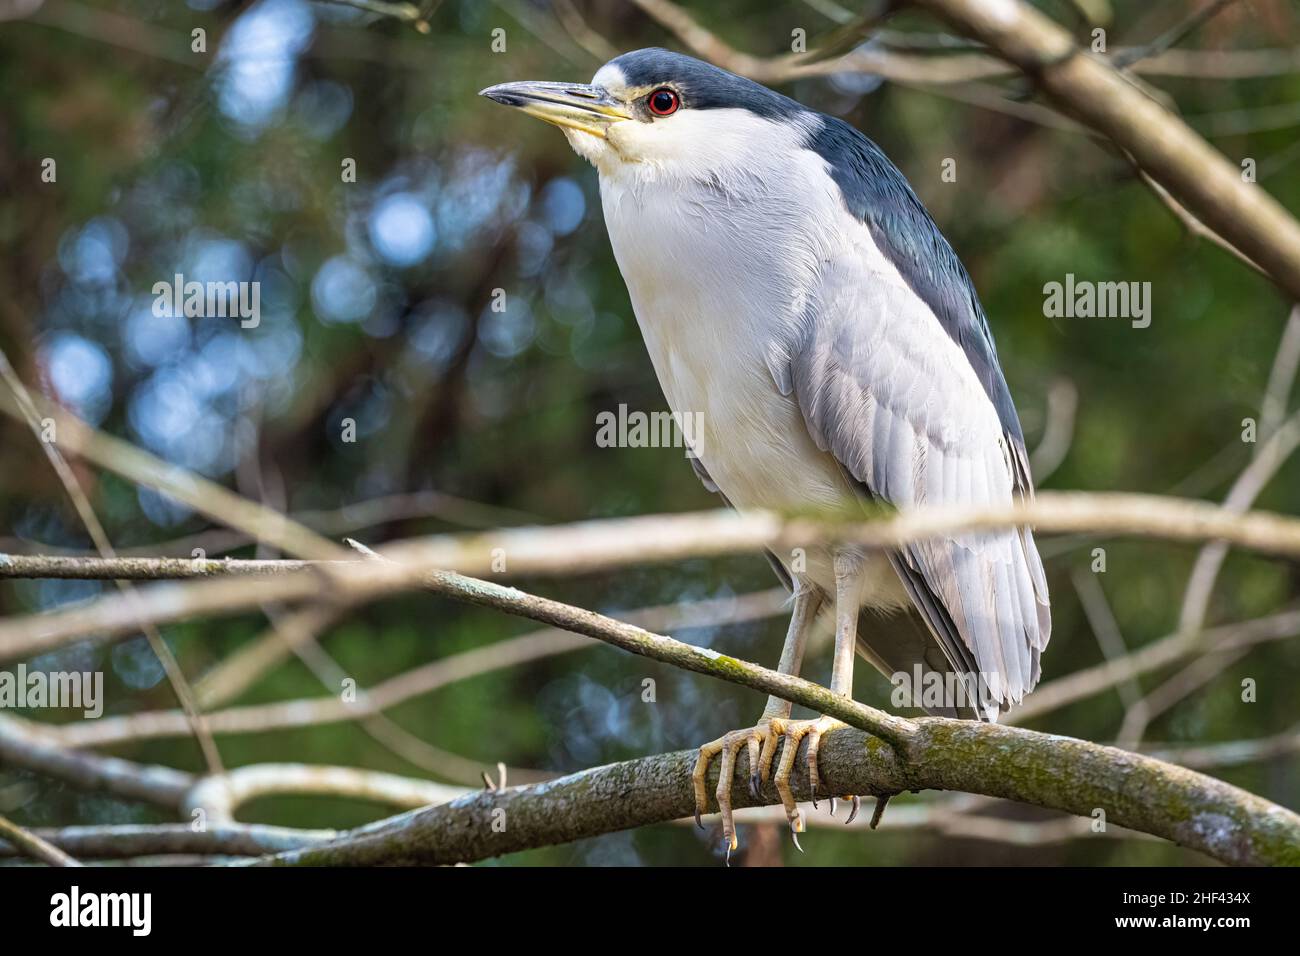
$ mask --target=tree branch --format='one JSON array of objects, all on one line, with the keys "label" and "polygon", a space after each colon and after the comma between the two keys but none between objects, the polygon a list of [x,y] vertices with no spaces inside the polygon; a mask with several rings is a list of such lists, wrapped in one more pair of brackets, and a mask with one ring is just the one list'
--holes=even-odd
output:
[{"label": "tree branch", "polygon": [[1290,610],[1276,614],[1194,632],[1178,631],[1146,644],[1121,658],[1109,660],[1044,683],[1004,720],[1019,723],[1058,709],[1139,676],[1176,663],[1200,649],[1235,650],[1270,641],[1294,637],[1300,634],[1300,611]]},{"label": "tree branch", "polygon": [[[0,348],[0,375],[23,414],[34,440],[38,443],[67,494],[79,518],[101,557],[109,561],[117,557],[107,533],[94,510],[76,475],[54,442],[44,440],[42,423],[31,395],[10,363],[6,354]],[[161,665],[185,715],[188,726],[210,771],[219,772],[223,767],[218,749],[195,702],[193,691],[173,653],[156,626],[150,622],[141,621],[141,629],[155,656]],[[130,582],[119,579],[114,582],[122,595],[128,600],[135,601],[134,587]]]},{"label": "tree branch", "polygon": [[[1140,535],[1182,541],[1222,540],[1235,546],[1290,557],[1300,556],[1300,519],[1264,512],[1245,513],[1199,501],[1143,494],[1043,492],[1033,501],[989,509],[927,508],[865,522],[848,523],[804,518],[785,519],[772,513],[723,511],[598,520],[561,526],[409,539],[382,548],[386,561],[322,562],[280,569],[261,563],[256,569],[267,572],[238,580],[216,580],[142,588],[129,601],[112,594],[72,608],[0,621],[0,660],[28,657],[91,633],[106,638],[134,633],[142,620],[164,623],[206,615],[230,614],[269,602],[313,600],[360,602],[420,588],[476,604],[481,583],[465,574],[491,572],[504,554],[511,574],[575,574],[669,560],[771,550],[782,552],[816,542],[854,542],[869,548],[891,548],[937,535],[1027,524],[1044,531]],[[247,566],[237,561],[198,561],[72,558],[0,555],[0,577],[45,576],[63,567],[70,576],[93,578],[145,576],[210,577],[238,573]],[[487,603],[506,611],[513,605],[510,598]]]},{"label": "tree branch", "polygon": [[[854,729],[833,732],[822,739],[820,753],[824,791],[881,795],[928,788],[960,790],[1021,801],[1096,819],[1114,825],[1150,833],[1232,864],[1300,864],[1300,816],[1225,783],[1146,757],[1087,742],[994,725],[930,718],[917,721],[903,757]],[[259,862],[282,865],[448,864],[466,862],[685,817],[694,810],[690,774],[698,753],[682,750],[600,767],[541,784],[495,792],[475,792],[446,804],[404,814],[353,831],[330,843],[281,853]],[[736,807],[757,805],[748,792],[748,771],[738,767],[733,797]],[[797,800],[810,800],[805,760],[798,759],[793,783]],[[774,804],[779,799],[769,782],[757,803]]]},{"label": "tree branch", "polygon": [[[545,628],[444,657],[359,690],[356,701],[346,702],[337,694],[214,710],[205,716],[215,734],[263,733],[275,730],[358,720],[380,715],[406,701],[473,676],[543,658],[596,646],[592,639],[557,628]],[[777,588],[730,598],[704,600],[682,605],[665,605],[634,610],[618,615],[624,623],[659,631],[670,631],[685,627],[725,626],[774,616],[786,605],[787,593]],[[187,733],[184,715],[177,710],[139,712],[49,727],[51,737],[66,746],[89,747],[135,740],[173,737]],[[479,778],[476,768],[471,779]]]},{"label": "tree branch", "polygon": [[1202,7],[1194,11],[1183,20],[1149,43],[1115,55],[1113,62],[1117,68],[1128,69],[1145,58],[1165,52],[1181,42],[1231,4],[1238,0],[1211,0]]},{"label": "tree branch", "polygon": [[391,18],[410,25],[420,34],[428,34],[432,30],[428,20],[429,11],[421,9],[417,4],[409,2],[389,2],[389,0],[316,0],[322,3],[348,7],[383,18]]},{"label": "tree branch", "polygon": [[80,867],[80,863],[63,850],[51,844],[40,836],[16,825],[3,816],[0,816],[0,837],[26,856],[51,866],[62,867]]},{"label": "tree branch", "polygon": [[[203,829],[195,829],[190,823],[94,825],[32,830],[31,833],[65,852],[84,859],[119,859],[148,855],[188,854],[211,855],[261,856],[335,839],[340,835],[337,830],[311,830],[252,824],[209,822]],[[0,840],[0,858],[15,854],[15,849]]]},{"label": "tree branch", "polygon": [[235,812],[241,804],[257,797],[274,794],[318,794],[347,797],[411,808],[443,803],[462,795],[466,789],[423,780],[349,767],[290,763],[261,763],[238,768],[202,778],[182,799],[182,811],[187,814],[201,809],[209,820],[224,824],[233,822]]},{"label": "tree branch", "polygon": [[1195,217],[1265,270],[1294,299],[1300,299],[1300,223],[1280,204],[1256,184],[1244,182],[1239,170],[1176,116],[1159,105],[1110,64],[1079,49],[1068,32],[1039,11],[1018,0],[910,0],[951,23],[959,32],[979,41],[1034,79],[1047,98],[1067,113],[1106,136],[1131,156],[1143,170],[1173,195]]},{"label": "tree branch", "polygon": [[[338,558],[348,556],[345,549],[275,510],[245,498],[217,483],[167,462],[132,444],[97,430],[42,396],[33,395],[32,400],[39,415],[52,423],[56,442],[61,451],[105,468],[140,486],[149,488],[179,501],[220,524],[245,531],[289,554],[305,558]],[[21,423],[25,422],[24,414],[14,397],[0,389],[0,412]]]},{"label": "tree branch", "polygon": [[197,780],[192,774],[164,766],[138,764],[122,759],[66,749],[50,738],[46,728],[12,716],[0,714],[0,765],[13,766],[61,780],[83,790],[104,792],[130,799],[138,800],[175,811]]}]

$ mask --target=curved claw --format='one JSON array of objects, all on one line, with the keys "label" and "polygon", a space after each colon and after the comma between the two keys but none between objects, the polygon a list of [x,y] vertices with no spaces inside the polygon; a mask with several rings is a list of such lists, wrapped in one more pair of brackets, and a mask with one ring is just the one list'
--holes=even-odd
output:
[{"label": "curved claw", "polygon": [[[808,724],[805,733],[807,741],[807,766],[810,790],[814,809],[818,807],[816,797],[821,787],[820,773],[818,759],[821,734],[819,727],[824,718],[820,718]],[[834,815],[835,801],[832,795],[831,800],[831,814]]]},{"label": "curved claw", "polygon": [[851,824],[858,814],[860,809],[861,803],[859,795],[855,795],[851,798],[852,802],[852,806],[851,811],[848,817],[845,821],[845,825]]},{"label": "curved claw", "polygon": [[731,732],[701,747],[692,775],[692,782],[695,798],[695,821],[698,828],[705,829],[702,816],[709,811],[709,797],[707,781],[709,767],[714,758],[719,758],[718,785],[713,795],[721,818],[722,832],[728,856],[738,847],[735,828],[731,793],[738,755],[742,748],[747,750],[750,765],[749,790],[756,803],[761,801],[761,789],[765,769],[770,763],[775,750],[776,737],[766,718],[754,727]]},{"label": "curved claw", "polygon": [[715,796],[721,818],[723,838],[729,843],[731,849],[735,849],[736,845],[735,827],[731,795],[737,752],[744,741],[737,740],[731,735],[726,736],[722,747],[719,771],[719,781]]},{"label": "curved claw", "polygon": [[749,732],[747,743],[748,764],[750,769],[749,789],[751,795],[757,803],[759,799],[760,771],[761,751],[760,738],[757,726]]},{"label": "curved claw", "polygon": [[790,778],[798,747],[798,739],[792,734],[788,734],[788,726],[783,721],[777,731],[785,738],[780,762],[773,776],[773,782],[793,831],[797,832],[795,828],[799,813],[790,782]]},{"label": "curved claw", "polygon": [[[713,758],[720,757],[718,785],[714,794],[722,820],[722,830],[728,866],[732,852],[738,848],[731,798],[731,786],[739,752],[743,747],[749,752],[749,793],[756,802],[762,802],[762,786],[772,766],[779,740],[784,742],[780,762],[771,778],[790,822],[792,841],[800,852],[804,852],[798,836],[805,831],[804,817],[796,802],[791,785],[791,775],[802,740],[807,739],[807,766],[813,807],[819,808],[818,793],[822,789],[817,756],[822,735],[840,724],[824,716],[809,721],[774,717],[762,719],[756,727],[730,733],[701,747],[692,778],[696,800],[695,817],[697,827],[704,829],[702,815],[709,811],[709,797],[706,786],[708,768]],[[860,801],[853,796],[853,808],[846,823],[852,821],[859,811]],[[838,807],[837,797],[831,796],[829,809],[833,817]]]}]

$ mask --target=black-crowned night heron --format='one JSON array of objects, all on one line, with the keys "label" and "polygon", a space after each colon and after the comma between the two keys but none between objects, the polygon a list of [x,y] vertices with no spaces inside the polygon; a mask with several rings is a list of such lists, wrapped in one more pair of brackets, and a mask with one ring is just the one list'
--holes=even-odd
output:
[{"label": "black-crowned night heron", "polygon": [[[772,90],[693,58],[653,48],[624,54],[599,69],[591,84],[519,82],[490,87],[482,95],[561,127],[572,147],[598,169],[605,223],[648,350],[671,409],[698,422],[696,468],[705,484],[737,509],[838,512],[870,502],[904,510],[926,505],[998,506],[1033,495],[1024,437],[970,276],[903,176],[875,144],[839,119],[819,114]],[[851,696],[854,647],[884,674],[946,688],[942,698],[917,699],[932,713],[992,720],[1035,687],[1051,627],[1045,574],[1029,528],[940,536],[885,554],[815,545],[772,559],[793,593],[793,613],[778,669],[797,674],[810,626],[825,604],[833,608],[835,637],[831,690]],[[702,746],[694,777],[697,807],[706,810],[705,776],[710,760],[721,754],[721,778],[716,792],[728,851],[736,845],[729,795],[738,751],[746,747],[755,791],[771,768],[779,737],[787,739],[774,780],[795,834],[804,826],[788,781],[800,741],[806,737],[813,794],[817,796],[817,741],[836,722],[790,720],[791,704],[771,697],[758,724]],[[862,609],[901,609],[911,603],[927,625],[910,631],[857,626]]]}]

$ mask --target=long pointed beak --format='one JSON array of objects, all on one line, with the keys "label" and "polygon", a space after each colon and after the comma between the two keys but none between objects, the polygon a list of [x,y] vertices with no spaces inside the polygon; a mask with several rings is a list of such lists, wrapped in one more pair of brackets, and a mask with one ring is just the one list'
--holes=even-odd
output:
[{"label": "long pointed beak", "polygon": [[516,107],[528,114],[558,126],[572,128],[604,139],[607,129],[614,123],[632,118],[631,114],[604,89],[593,85],[531,81],[500,84],[483,90],[479,94],[507,106]]}]

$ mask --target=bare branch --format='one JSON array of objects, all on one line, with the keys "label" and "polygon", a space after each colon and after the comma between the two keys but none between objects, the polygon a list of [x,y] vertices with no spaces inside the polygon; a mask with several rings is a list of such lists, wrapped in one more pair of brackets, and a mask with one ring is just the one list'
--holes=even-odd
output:
[{"label": "bare branch", "polygon": [[[1126,647],[1121,629],[1114,615],[1097,575],[1077,569],[1071,576],[1086,619],[1108,663],[1127,657]],[[1129,673],[1117,685],[1121,697],[1127,708],[1137,704],[1141,698],[1141,687],[1135,673]],[[1129,749],[1136,749],[1121,734],[1120,745]]]},{"label": "bare branch", "polygon": [[1113,62],[1117,68],[1127,69],[1144,59],[1164,52],[1177,45],[1231,4],[1238,0],[1210,0],[1205,5],[1195,10],[1184,19],[1148,44],[1125,51],[1115,56]]},{"label": "bare branch", "polygon": [[551,9],[571,39],[591,55],[594,60],[603,63],[617,56],[621,51],[603,36],[589,26],[575,7],[572,0],[552,0]]},{"label": "bare branch", "polygon": [[1205,646],[1219,650],[1233,650],[1264,642],[1289,638],[1300,634],[1300,611],[1292,610],[1273,615],[1206,630],[1200,633],[1178,631],[1144,646],[1123,658],[1102,663],[1043,684],[1003,721],[1021,723],[1106,690],[1134,677],[1174,664]]},{"label": "bare branch", "polygon": [[182,799],[182,809],[187,815],[201,809],[209,820],[224,824],[233,822],[235,812],[241,804],[258,797],[275,794],[309,794],[342,796],[412,808],[448,802],[466,793],[465,789],[407,777],[349,767],[285,763],[261,763],[238,768],[202,778]]},{"label": "bare branch", "polygon": [[[1234,483],[1224,503],[1224,508],[1240,513],[1246,511],[1300,445],[1300,410],[1271,435],[1259,447],[1258,452]],[[1180,614],[1180,629],[1189,632],[1200,631],[1205,620],[1211,595],[1220,570],[1228,552],[1228,545],[1224,542],[1213,542],[1200,551],[1189,580]]]},{"label": "bare branch", "polygon": [[[434,518],[452,525],[470,529],[486,529],[501,526],[540,523],[538,516],[520,510],[490,505],[431,490],[405,494],[395,494],[366,500],[327,510],[305,510],[288,513],[290,520],[326,536],[335,537],[382,525],[418,518]],[[218,556],[257,542],[255,536],[243,531],[218,527],[177,538],[142,546],[116,548],[117,554],[125,557],[191,556],[197,548],[205,556]],[[24,554],[83,555],[91,553],[85,550],[34,542],[25,539],[0,537],[0,549]]]},{"label": "bare branch", "polygon": [[390,0],[317,0],[317,2],[348,7],[368,13],[378,17],[393,19],[410,25],[420,34],[428,34],[431,29],[427,19],[429,12],[412,2],[390,2]]},{"label": "bare branch", "polygon": [[1196,217],[1163,186],[1138,166],[1129,156],[1140,179],[1174,215],[1184,227],[1190,236],[1207,240],[1232,255],[1244,264],[1262,275],[1267,275],[1266,271],[1242,251]]},{"label": "bare branch", "polygon": [[[1090,817],[1102,809],[1108,824],[1155,834],[1230,864],[1300,863],[1300,816],[1217,780],[1145,757],[1098,745],[996,725],[930,718],[917,721],[902,755],[854,730],[836,731],[822,738],[820,753],[824,786],[837,793],[886,794],[933,788],[983,793]],[[538,785],[468,795],[450,803],[413,812],[355,830],[331,843],[276,855],[262,862],[283,865],[449,864],[483,859],[521,850],[685,817],[694,810],[690,774],[697,752],[681,751],[596,768]],[[737,807],[753,806],[747,770],[738,773],[733,798]],[[806,761],[798,759],[793,783],[797,800],[809,800]],[[760,793],[762,805],[777,803],[777,794],[770,784]]]},{"label": "bare branch", "polygon": [[1300,751],[1300,727],[1269,737],[1253,740],[1232,741],[1151,751],[1151,755],[1163,760],[1176,762],[1183,766],[1195,768],[1233,766],[1294,754]]},{"label": "bare branch", "polygon": [[9,715],[0,714],[0,764],[16,767],[64,781],[82,790],[103,792],[156,805],[175,811],[186,793],[194,786],[196,779],[193,775],[164,766],[143,765],[113,757],[69,750],[50,737],[49,729]]},{"label": "bare branch", "polygon": [[64,851],[51,844],[41,837],[14,824],[3,816],[0,816],[0,837],[7,841],[20,852],[40,862],[57,867],[78,867],[82,865]]},{"label": "bare branch", "polygon": [[[162,623],[209,614],[228,614],[276,601],[362,602],[418,588],[473,601],[475,580],[435,569],[457,568],[466,573],[491,572],[495,553],[509,555],[510,574],[572,574],[682,558],[787,549],[818,541],[854,542],[869,548],[889,548],[940,534],[1028,524],[1044,531],[1143,535],[1181,541],[1222,540],[1232,545],[1279,555],[1300,556],[1300,520],[1264,512],[1243,513],[1198,501],[1139,494],[1041,492],[1034,501],[987,509],[928,508],[863,523],[780,517],[769,513],[714,512],[600,520],[555,527],[514,529],[466,536],[442,535],[394,543],[381,550],[387,561],[326,562],[285,573],[142,588],[132,603],[110,594],[79,607],[0,621],[0,660],[34,655],[87,634],[111,637],[132,633],[141,619]],[[136,559],[44,558],[0,555],[0,578],[42,573],[64,561],[83,577],[151,576],[152,568]],[[157,566],[178,577],[206,577],[241,568],[239,562],[174,562]]]},{"label": "bare branch", "polygon": [[1180,671],[1144,696],[1136,703],[1127,709],[1118,736],[1121,745],[1137,747],[1151,721],[1223,673],[1226,668],[1245,656],[1249,648],[1235,648],[1208,653],[1198,657]]},{"label": "bare branch", "polygon": [[[209,725],[216,734],[264,733],[275,730],[363,719],[376,716],[406,701],[473,676],[551,656],[593,647],[591,638],[554,628],[547,628],[436,660],[359,691],[356,702],[346,703],[336,695],[233,708],[208,714]],[[625,623],[659,631],[671,631],[686,627],[722,626],[774,616],[786,605],[786,592],[779,588],[737,597],[645,608],[619,615]],[[51,727],[48,734],[66,746],[85,747],[135,740],[174,737],[187,732],[183,714],[175,710],[137,713]],[[453,774],[457,779],[478,780],[478,763],[470,773]]]},{"label": "bare branch", "polygon": [[1078,403],[1078,391],[1073,382],[1064,377],[1053,381],[1048,390],[1045,422],[1039,442],[1031,454],[1031,470],[1036,482],[1040,486],[1064,462],[1073,441],[1075,421]]},{"label": "bare branch", "polygon": [[911,0],[953,24],[960,32],[980,41],[1035,80],[1048,99],[1128,152],[1143,170],[1172,194],[1191,214],[1264,269],[1293,299],[1300,299],[1300,222],[1256,184],[1245,182],[1239,170],[1173,114],[1161,107],[1106,61],[1081,51],[1067,31],[1021,0],[1000,0],[996,5],[977,0]]},{"label": "bare branch", "polygon": [[[63,851],[85,859],[120,859],[149,855],[191,854],[207,855],[258,856],[325,842],[339,837],[337,830],[307,830],[255,824],[209,822],[199,830],[189,823],[73,826],[32,830],[32,833]],[[14,848],[0,840],[0,857],[14,854]]]},{"label": "bare branch", "polygon": [[[171,497],[220,524],[246,532],[256,540],[266,541],[286,553],[299,557],[320,559],[346,557],[347,550],[273,510],[244,498],[216,483],[164,461],[136,446],[98,431],[54,404],[37,396],[31,396],[41,418],[51,420],[59,450],[107,469],[134,483]],[[0,411],[19,422],[25,421],[21,408],[10,395],[0,390]]]},{"label": "bare branch", "polygon": [[[248,823],[209,823],[201,829],[185,823],[94,825],[35,829],[30,832],[67,853],[85,859],[108,860],[148,856],[171,857],[178,855],[260,856],[326,843],[342,836],[340,831],[329,829],[300,829]],[[965,814],[951,801],[893,806],[879,827],[883,831],[920,830],[950,838],[1037,847],[1097,836],[1126,839],[1154,839],[1149,835],[1111,825],[1099,835],[1088,820],[1070,817],[1035,822]],[[784,810],[777,806],[744,808],[735,813],[739,824],[787,824]],[[846,826],[841,817],[810,813],[807,826],[838,832],[868,830],[870,821],[864,814]],[[16,849],[0,840],[0,858],[16,855]],[[1224,746],[1251,748],[1252,741]],[[675,821],[682,826],[693,825],[693,819]]]},{"label": "bare branch", "polygon": [[[116,556],[107,533],[95,512],[77,477],[54,442],[43,440],[41,423],[33,399],[4,352],[0,349],[0,373],[28,425],[33,438],[40,446],[73,505],[75,510],[101,557],[110,560]],[[147,621],[141,621],[141,629],[151,649],[161,665],[183,711],[189,728],[210,771],[217,772],[222,769],[222,762],[216,745],[195,702],[193,692],[177,660],[155,625]],[[120,593],[131,602],[135,600],[135,591],[128,581],[117,579],[115,583]]]},{"label": "bare branch", "polygon": [[324,632],[341,617],[345,609],[335,604],[314,604],[280,617],[275,624],[216,664],[195,683],[196,696],[201,706],[212,709],[236,697],[294,652],[295,647],[313,640]]},{"label": "bare branch", "polygon": [[1260,437],[1268,438],[1276,431],[1284,416],[1300,365],[1300,304],[1292,307],[1275,355],[1261,407],[1259,426]]}]

